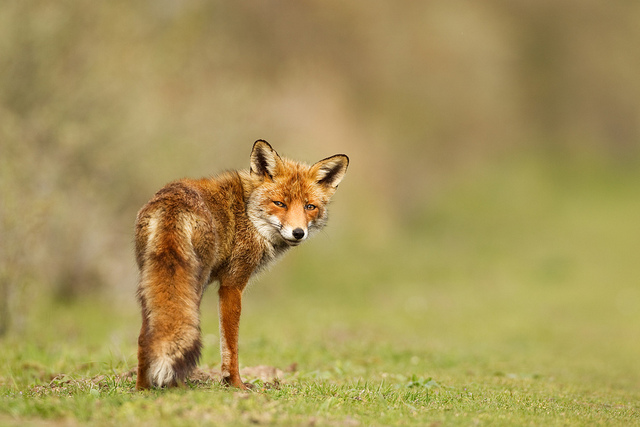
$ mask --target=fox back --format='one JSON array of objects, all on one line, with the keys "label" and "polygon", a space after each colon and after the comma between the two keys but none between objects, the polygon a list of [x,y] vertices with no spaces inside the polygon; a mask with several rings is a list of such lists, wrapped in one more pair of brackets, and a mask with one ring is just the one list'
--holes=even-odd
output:
[{"label": "fox back", "polygon": [[173,386],[183,383],[198,362],[201,350],[199,311],[203,293],[209,283],[218,282],[222,370],[223,382],[241,388],[246,388],[239,377],[237,342],[242,293],[250,277],[293,247],[299,245],[325,226],[327,221],[327,205],[346,172],[348,164],[347,155],[336,155],[322,160],[311,166],[281,158],[266,141],[257,140],[251,153],[249,170],[226,172],[216,177],[196,180],[185,179],[166,185],[139,211],[136,223],[136,258],[140,273],[138,296],[142,311],[142,325],[139,338],[137,388],[142,389],[154,386]]}]

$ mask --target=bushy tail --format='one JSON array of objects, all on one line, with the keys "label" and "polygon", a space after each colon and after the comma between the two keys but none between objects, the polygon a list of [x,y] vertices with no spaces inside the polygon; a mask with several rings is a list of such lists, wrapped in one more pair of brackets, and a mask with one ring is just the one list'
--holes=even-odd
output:
[{"label": "bushy tail", "polygon": [[182,383],[196,366],[200,356],[202,347],[199,320],[199,305],[202,292],[200,287],[195,257],[185,256],[185,251],[169,249],[176,246],[164,241],[161,250],[149,250],[141,266],[141,274],[138,292],[138,296],[142,309],[142,326],[139,338],[137,389],[155,387],[174,386]]}]

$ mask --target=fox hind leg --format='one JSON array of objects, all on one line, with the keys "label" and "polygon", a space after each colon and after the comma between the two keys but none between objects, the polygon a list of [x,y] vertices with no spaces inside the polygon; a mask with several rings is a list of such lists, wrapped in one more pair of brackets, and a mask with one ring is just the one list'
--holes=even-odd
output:
[{"label": "fox hind leg", "polygon": [[136,389],[139,390],[151,388],[151,380],[149,376],[150,350],[148,342],[149,340],[149,331],[146,310],[144,300],[140,300],[142,307],[142,325],[138,341],[138,363],[137,370]]}]

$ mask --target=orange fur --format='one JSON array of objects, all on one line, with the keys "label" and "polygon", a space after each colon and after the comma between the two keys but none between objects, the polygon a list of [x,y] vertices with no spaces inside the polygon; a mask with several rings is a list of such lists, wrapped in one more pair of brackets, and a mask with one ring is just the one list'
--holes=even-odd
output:
[{"label": "orange fur", "polygon": [[239,388],[245,388],[238,371],[238,335],[242,294],[250,277],[292,247],[296,246],[325,226],[327,218],[326,206],[346,172],[349,159],[344,155],[334,155],[311,166],[281,158],[266,141],[259,140],[253,145],[250,170],[227,172],[213,178],[195,180],[185,179],[171,183],[160,190],[138,213],[136,224],[136,257],[140,273],[138,296],[142,311],[142,325],[139,338],[137,389],[180,385],[198,363],[201,350],[199,311],[201,298],[208,284],[218,281],[222,369],[223,382]]}]

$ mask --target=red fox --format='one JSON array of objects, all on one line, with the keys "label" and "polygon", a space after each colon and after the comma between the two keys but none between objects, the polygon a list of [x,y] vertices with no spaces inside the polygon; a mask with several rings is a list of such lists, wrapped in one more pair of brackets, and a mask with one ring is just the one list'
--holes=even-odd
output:
[{"label": "red fox", "polygon": [[135,231],[135,250],[140,276],[137,294],[142,313],[142,325],[138,341],[138,364],[136,389],[181,385],[198,363],[202,347],[199,316],[201,299],[207,285],[218,281],[221,366],[223,383],[242,389],[247,389],[239,376],[238,357],[238,338],[242,293],[250,277],[273,262],[290,248],[298,245],[323,228],[327,221],[327,204],[345,175],[349,161],[346,155],[340,154],[329,157],[310,166],[283,158],[263,139],[254,143],[250,158],[250,169],[226,172],[216,177],[196,180],[184,179],[169,184],[163,188],[138,212]]}]

